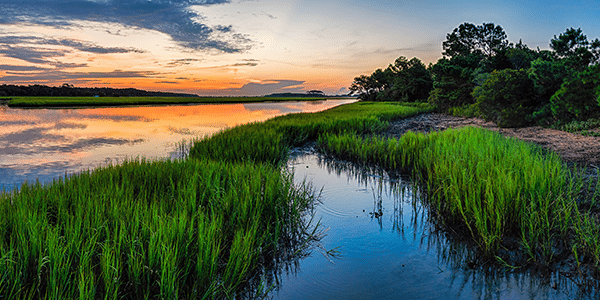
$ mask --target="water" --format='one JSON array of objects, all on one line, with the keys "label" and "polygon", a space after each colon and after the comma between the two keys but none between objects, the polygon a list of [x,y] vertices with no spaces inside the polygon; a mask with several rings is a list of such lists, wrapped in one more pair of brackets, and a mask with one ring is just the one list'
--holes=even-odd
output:
[{"label": "water", "polygon": [[47,183],[58,177],[112,163],[117,163],[126,159],[140,157],[153,158],[176,157],[182,141],[208,136],[225,128],[256,121],[261,121],[288,113],[321,111],[341,104],[356,101],[352,99],[308,102],[190,105],[94,108],[82,109],[13,109],[0,105],[0,189],[8,190],[19,186],[26,181]]},{"label": "water", "polygon": [[298,267],[279,276],[281,284],[272,293],[273,299],[595,299],[596,295],[591,295],[578,288],[575,281],[559,274],[535,275],[525,272],[509,272],[470,264],[475,254],[465,242],[453,240],[435,228],[429,220],[427,210],[420,202],[418,188],[407,177],[391,178],[383,172],[375,170],[364,170],[351,164],[323,158],[310,152],[297,154],[288,164],[292,170],[297,181],[306,180],[312,182],[318,190],[322,188],[322,203],[317,206],[315,219],[320,221],[321,228],[328,229],[325,236],[309,257],[301,260]]}]

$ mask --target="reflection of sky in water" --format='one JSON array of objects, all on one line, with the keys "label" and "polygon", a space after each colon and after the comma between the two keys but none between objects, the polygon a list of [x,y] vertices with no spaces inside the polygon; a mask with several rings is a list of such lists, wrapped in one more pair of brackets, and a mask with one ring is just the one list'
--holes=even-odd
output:
[{"label": "reflection of sky in water", "polygon": [[67,173],[71,173],[104,165],[109,162],[115,163],[130,158],[142,157],[153,158],[173,157],[178,149],[178,143],[200,137],[209,136],[225,128],[256,121],[261,121],[284,114],[303,111],[312,112],[329,108],[352,100],[329,100],[316,103],[304,102],[236,104],[123,107],[115,108],[63,109],[14,109],[3,107],[0,111],[0,188],[8,189],[19,185],[26,180],[32,182],[38,179],[42,182],[48,182]]},{"label": "reflection of sky in water", "polygon": [[[324,237],[313,248],[312,255],[301,260],[298,265],[281,272],[278,279],[279,284],[271,294],[274,299],[598,299],[597,293],[588,294],[577,286],[576,281],[557,272],[549,276],[532,276],[527,272],[512,271],[485,267],[468,267],[468,262],[473,260],[477,254],[460,239],[453,240],[429,222],[428,210],[419,199],[417,188],[407,177],[392,178],[377,170],[367,170],[354,165],[334,160],[323,159],[316,155],[299,154],[288,163],[297,182],[305,180],[312,183],[321,196],[321,202],[316,207],[313,223],[319,222],[322,230],[326,230]],[[329,257],[323,254],[330,250],[339,251],[339,256]]]}]

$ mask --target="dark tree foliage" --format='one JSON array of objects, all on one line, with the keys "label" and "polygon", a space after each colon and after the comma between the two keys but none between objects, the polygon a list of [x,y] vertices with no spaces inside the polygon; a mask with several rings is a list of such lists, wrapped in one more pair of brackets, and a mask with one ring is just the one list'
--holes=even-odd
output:
[{"label": "dark tree foliage", "polygon": [[504,52],[504,54],[510,63],[512,68],[516,70],[522,69],[526,69],[530,67],[530,63],[534,60],[539,56],[535,51],[527,47],[528,46],[524,44],[520,40],[519,43],[513,46],[513,45],[509,46]]},{"label": "dark tree foliage", "polygon": [[376,94],[378,92],[377,85],[375,79],[371,76],[365,75],[361,75],[354,78],[353,82],[349,89],[350,91],[350,95],[357,94],[359,99],[365,101],[371,101],[375,100]]},{"label": "dark tree foliage", "polygon": [[156,96],[161,97],[198,97],[197,95],[165,92],[154,92],[141,90],[130,88],[125,89],[103,88],[83,88],[75,87],[70,84],[66,83],[59,87],[53,87],[42,85],[31,85],[27,86],[9,85],[4,84],[0,86],[0,96],[4,97],[11,96],[46,96],[69,97],[91,97],[95,96],[106,97],[126,97],[130,96],[145,97],[152,97]]},{"label": "dark tree foliage", "polygon": [[385,70],[379,69],[375,70],[371,75],[362,75],[355,78],[350,88],[351,94],[358,94],[360,99],[366,101],[414,101],[427,99],[432,86],[433,81],[429,72],[423,63],[417,57],[410,60],[402,56],[396,60],[394,64],[389,65]]},{"label": "dark tree foliage", "polygon": [[481,25],[476,25],[469,23],[462,23],[459,27],[454,29],[452,33],[447,34],[446,39],[442,45],[444,50],[443,54],[448,57],[465,56],[474,53],[488,57],[492,57],[500,51],[508,46],[507,36],[501,26],[490,23],[484,23]]},{"label": "dark tree foliage", "polygon": [[378,100],[393,101],[413,102],[427,99],[433,86],[433,80],[430,73],[422,62],[417,58],[413,58],[409,61],[406,57],[401,56],[384,71],[388,76],[391,82],[391,86],[377,95]]},{"label": "dark tree foliage", "polygon": [[434,79],[433,89],[428,100],[444,111],[451,107],[461,106],[474,103],[474,100],[471,94],[475,86],[474,79],[474,72],[478,67],[482,57],[476,53],[472,53],[468,55],[457,56],[450,59],[442,58],[434,65],[429,69]]},{"label": "dark tree foliage", "polygon": [[578,29],[570,28],[557,37],[555,36],[550,42],[550,46],[558,57],[565,60],[566,63],[571,67],[581,71],[591,64],[596,63],[600,60],[600,40],[597,39],[589,42],[579,27]]},{"label": "dark tree foliage", "polygon": [[592,118],[600,117],[600,107],[598,99],[598,95],[600,88],[600,65],[594,65],[578,73],[574,76],[565,80],[561,87],[550,99],[552,113],[554,117],[560,121],[565,122],[573,120],[583,121]]},{"label": "dark tree foliage", "polygon": [[528,124],[528,117],[534,110],[536,106],[534,86],[533,82],[528,77],[527,73],[524,69],[518,70],[506,69],[493,71],[489,77],[482,86],[475,88],[473,95],[477,101],[478,106],[485,119],[494,122],[499,126],[504,127],[516,127],[523,126]]}]

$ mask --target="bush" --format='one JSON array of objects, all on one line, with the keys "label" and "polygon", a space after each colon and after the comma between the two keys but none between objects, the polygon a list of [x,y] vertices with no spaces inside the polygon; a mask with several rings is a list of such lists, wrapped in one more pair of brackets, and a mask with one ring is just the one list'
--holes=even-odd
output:
[{"label": "bush", "polygon": [[568,122],[573,120],[582,121],[595,117],[600,117],[600,108],[598,100],[598,88],[600,85],[600,66],[596,65],[590,67],[583,71],[578,73],[573,77],[566,80],[561,87],[550,99],[552,113],[554,117],[563,122]]},{"label": "bush", "polygon": [[429,69],[434,79],[433,89],[429,97],[429,101],[440,109],[446,111],[451,107],[461,106],[467,104],[473,104],[474,100],[471,94],[475,85],[473,82],[473,74],[482,58],[472,53],[471,55],[465,56],[460,56],[450,59],[441,59]]},{"label": "bush", "polygon": [[473,96],[476,100],[480,111],[485,119],[494,122],[501,127],[520,127],[529,124],[530,114],[535,110],[535,94],[533,82],[528,77],[527,73],[524,69],[518,70],[506,69],[499,71],[493,71],[483,85],[476,88],[473,92]]}]

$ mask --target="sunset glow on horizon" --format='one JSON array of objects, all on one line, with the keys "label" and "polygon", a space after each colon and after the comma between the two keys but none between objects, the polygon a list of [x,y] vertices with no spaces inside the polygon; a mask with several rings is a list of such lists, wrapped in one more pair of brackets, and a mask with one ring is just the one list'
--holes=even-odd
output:
[{"label": "sunset glow on horizon", "polygon": [[0,0],[0,84],[30,85],[35,84],[57,86],[67,83],[80,87],[108,87],[191,93],[203,96],[255,96],[283,92],[304,92],[315,89],[330,94],[346,94],[353,78],[387,66],[400,56],[417,57],[427,64],[436,62],[442,55],[442,42],[447,34],[462,23],[494,23],[503,27],[512,43],[521,40],[531,48],[548,49],[549,40],[571,27],[580,28],[591,39],[600,37],[600,29],[597,25],[600,8],[595,1],[568,2],[564,1],[406,1],[376,0],[365,1],[237,0],[137,0],[128,1],[108,0],[40,0],[14,1]]}]

